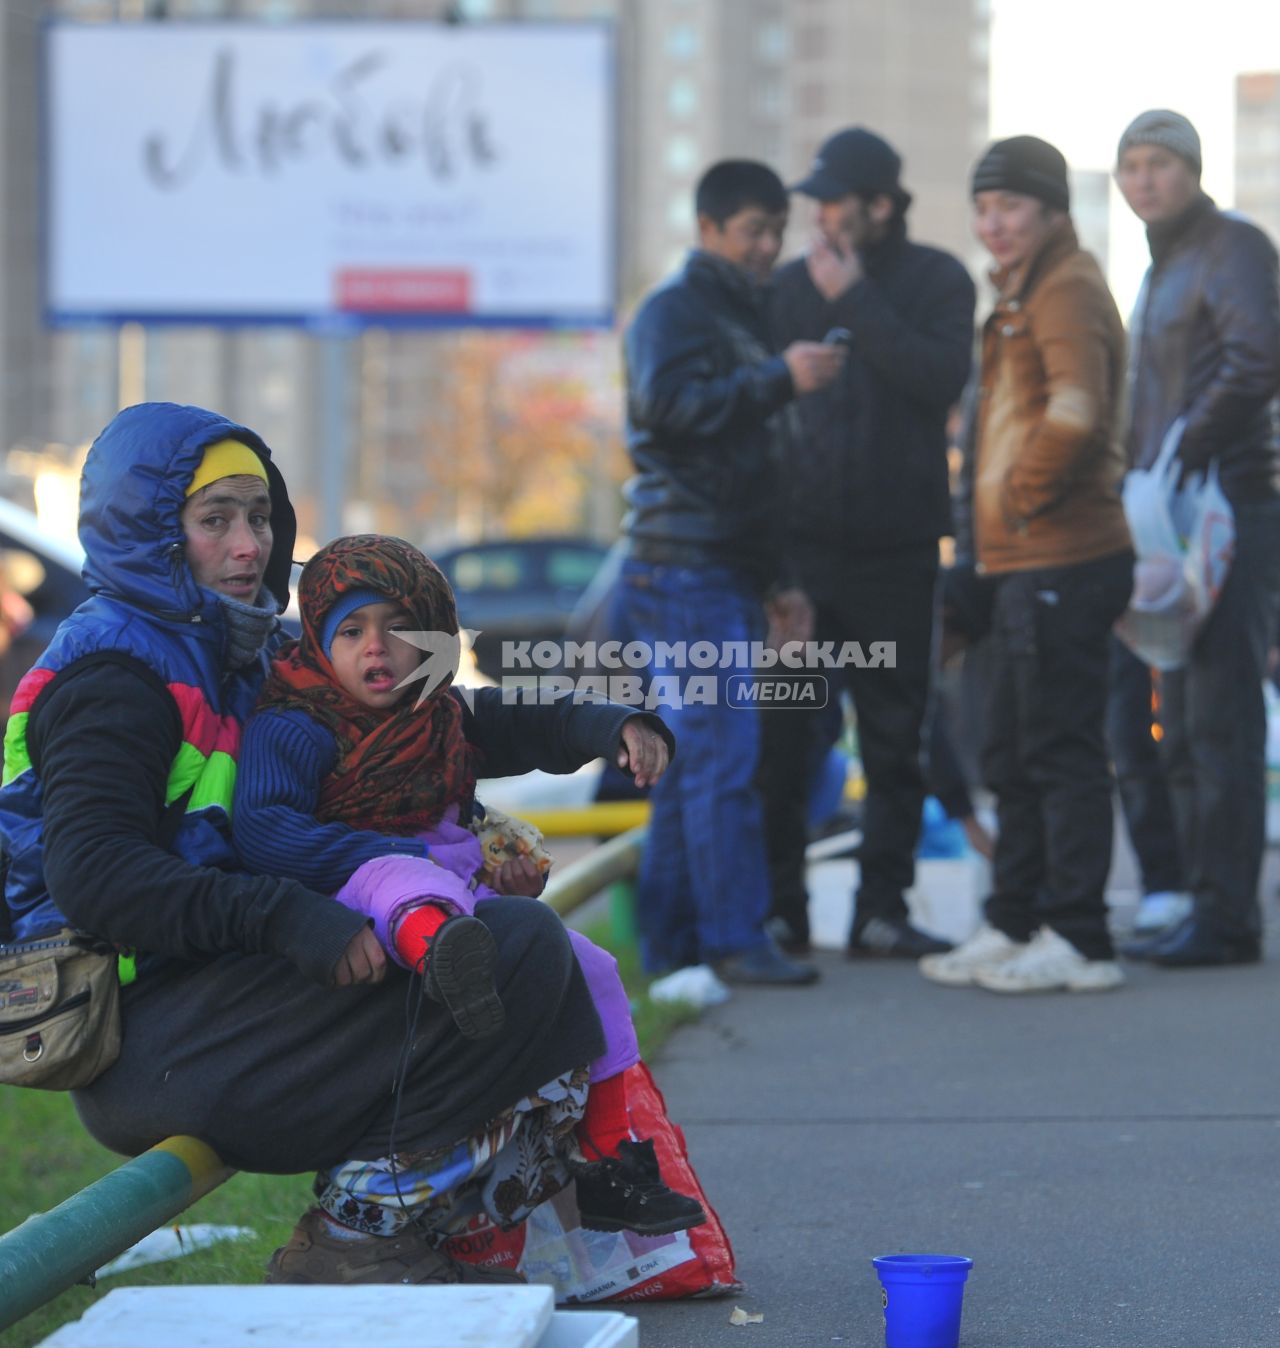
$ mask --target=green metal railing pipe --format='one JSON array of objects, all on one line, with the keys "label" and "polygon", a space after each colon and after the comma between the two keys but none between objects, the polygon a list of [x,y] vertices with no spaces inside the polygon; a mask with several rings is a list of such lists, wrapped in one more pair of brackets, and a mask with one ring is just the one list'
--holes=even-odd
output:
[{"label": "green metal railing pipe", "polygon": [[543,899],[563,918],[596,894],[615,882],[635,878],[646,830],[638,826],[609,840],[553,876],[543,894]]},{"label": "green metal railing pipe", "polygon": [[98,1268],[165,1223],[234,1174],[208,1146],[193,1137],[171,1137],[96,1181],[44,1214],[35,1214],[0,1238],[0,1332],[76,1283],[84,1281]]}]

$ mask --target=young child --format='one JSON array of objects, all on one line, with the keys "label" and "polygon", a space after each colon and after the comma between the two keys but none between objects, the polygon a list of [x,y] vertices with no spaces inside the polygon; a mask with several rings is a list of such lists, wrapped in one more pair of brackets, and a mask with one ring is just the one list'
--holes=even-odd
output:
[{"label": "young child", "polygon": [[[383,948],[398,962],[423,974],[427,994],[447,1008],[461,1033],[477,1039],[499,1034],[505,1017],[494,987],[495,944],[474,908],[499,894],[540,894],[543,870],[526,854],[487,868],[480,841],[470,829],[477,773],[507,776],[537,768],[565,773],[604,753],[630,769],[642,785],[664,769],[669,745],[657,719],[612,704],[507,705],[498,689],[474,689],[471,708],[445,680],[423,697],[414,675],[423,663],[423,650],[397,633],[458,633],[455,603],[446,578],[423,553],[397,538],[367,535],[336,540],[319,551],[304,568],[298,587],[303,636],[277,657],[241,746],[233,812],[234,839],[244,861],[254,870],[296,878],[369,915]],[[697,1200],[670,1190],[662,1181],[651,1141],[630,1139],[623,1072],[640,1058],[628,1001],[612,956],[573,931],[570,937],[601,1019],[607,1050],[591,1067],[588,1103],[576,1135],[586,1161],[575,1167],[577,1198],[585,1228],[661,1234],[701,1224],[706,1216]]]}]

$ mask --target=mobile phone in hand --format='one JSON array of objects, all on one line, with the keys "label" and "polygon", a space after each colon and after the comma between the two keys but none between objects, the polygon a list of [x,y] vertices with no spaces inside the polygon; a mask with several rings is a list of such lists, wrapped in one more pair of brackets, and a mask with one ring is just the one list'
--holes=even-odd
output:
[{"label": "mobile phone in hand", "polygon": [[853,339],[851,331],[843,327],[834,327],[828,331],[822,340],[823,344],[841,346],[847,348],[851,347]]}]

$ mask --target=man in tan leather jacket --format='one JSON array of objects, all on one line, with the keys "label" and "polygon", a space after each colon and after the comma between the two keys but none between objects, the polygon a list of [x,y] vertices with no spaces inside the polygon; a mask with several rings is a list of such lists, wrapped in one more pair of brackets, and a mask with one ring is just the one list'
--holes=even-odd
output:
[{"label": "man in tan leather jacket", "polygon": [[977,562],[991,596],[992,656],[983,753],[984,774],[997,799],[999,828],[991,892],[980,931],[955,951],[922,959],[921,971],[935,981],[1011,993],[1052,990],[1097,991],[1123,983],[1107,927],[1104,891],[1112,849],[1111,778],[1103,732],[1110,628],[1130,598],[1133,556],[1119,492],[1124,466],[1117,425],[1123,386],[1123,325],[1095,259],[1080,249],[1070,218],[1066,162],[1054,146],[1025,135],[992,145],[974,169],[975,231],[993,256],[997,301],[984,329],[974,440],[972,511]]}]

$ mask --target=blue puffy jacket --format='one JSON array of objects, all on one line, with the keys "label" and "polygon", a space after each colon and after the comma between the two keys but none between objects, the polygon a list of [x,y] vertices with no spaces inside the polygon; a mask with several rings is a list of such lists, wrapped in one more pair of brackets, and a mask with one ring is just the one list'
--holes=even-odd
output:
[{"label": "blue puffy jacket", "polygon": [[164,798],[181,814],[167,831],[169,849],[195,865],[237,869],[228,823],[242,726],[254,703],[267,661],[232,674],[226,671],[224,610],[215,593],[197,585],[186,560],[181,515],[187,485],[208,446],[228,437],[244,442],[262,458],[268,472],[274,542],[264,583],[284,608],[296,526],[284,483],[265,443],[249,429],[200,408],[158,403],[137,405],[120,413],[91,446],[82,478],[79,534],[86,553],[84,576],[92,594],[59,628],[51,644],[17,688],[5,737],[3,787],[0,791],[0,837],[9,861],[4,894],[15,939],[28,939],[66,924],[46,888],[44,877],[41,781],[29,751],[31,723],[60,675],[94,661],[140,661],[168,691],[181,724],[181,745],[172,762]]}]

